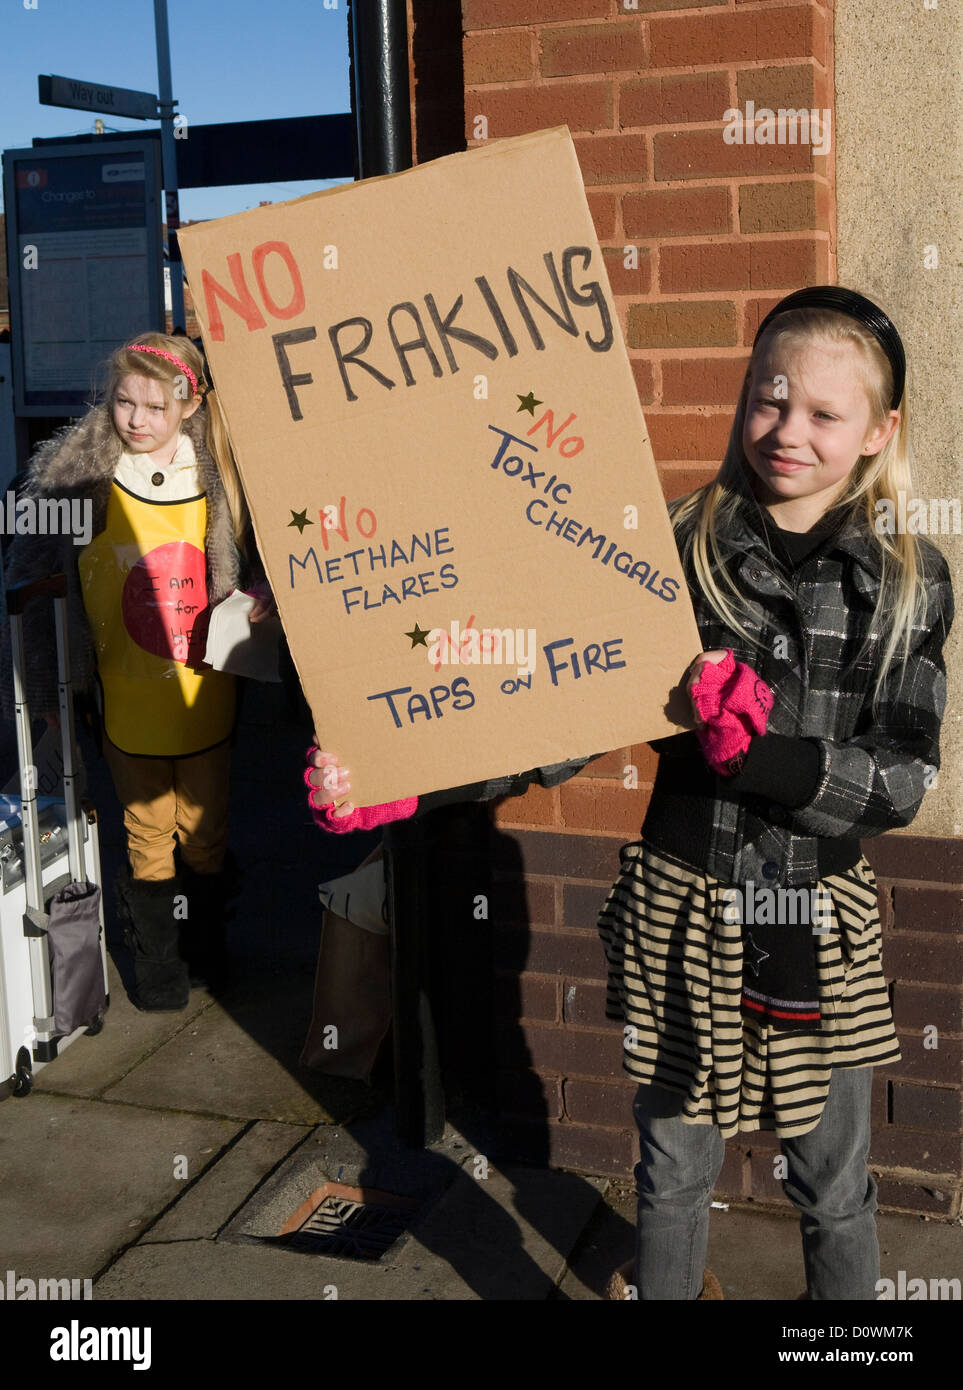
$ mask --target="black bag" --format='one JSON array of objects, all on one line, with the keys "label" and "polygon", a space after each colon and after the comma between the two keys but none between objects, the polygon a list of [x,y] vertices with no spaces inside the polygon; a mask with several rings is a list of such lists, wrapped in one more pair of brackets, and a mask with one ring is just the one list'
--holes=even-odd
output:
[{"label": "black bag", "polygon": [[100,943],[100,917],[101,887],[87,882],[70,882],[51,900],[49,907],[48,941],[53,995],[54,1033],[66,1036],[80,1026],[94,1021],[107,1004]]}]

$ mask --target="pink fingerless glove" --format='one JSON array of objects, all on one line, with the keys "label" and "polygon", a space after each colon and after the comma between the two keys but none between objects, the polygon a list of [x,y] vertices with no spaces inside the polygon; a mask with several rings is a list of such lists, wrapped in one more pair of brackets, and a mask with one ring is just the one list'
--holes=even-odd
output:
[{"label": "pink fingerless glove", "polygon": [[753,736],[765,733],[774,698],[770,687],[745,663],[737,663],[730,648],[722,662],[705,664],[691,692],[693,702],[704,725],[696,731],[706,762],[720,775],[734,775],[740,771]]},{"label": "pink fingerless glove", "polygon": [[308,804],[315,823],[325,830],[334,833],[345,833],[356,830],[369,830],[390,822],[409,818],[417,811],[418,798],[409,798],[368,807],[357,807],[348,816],[334,816],[334,803],[316,804],[314,798],[321,789],[314,787],[310,780],[314,767],[309,762],[319,746],[313,745],[306,751],[309,765],[304,774],[305,785],[309,787]]}]

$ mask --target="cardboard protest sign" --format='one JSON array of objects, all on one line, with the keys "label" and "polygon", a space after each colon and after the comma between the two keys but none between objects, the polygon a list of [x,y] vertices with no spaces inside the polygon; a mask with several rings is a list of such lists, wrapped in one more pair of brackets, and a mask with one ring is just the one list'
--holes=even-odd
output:
[{"label": "cardboard protest sign", "polygon": [[665,702],[700,644],[571,139],[563,128],[492,144],[415,168],[183,229],[180,243],[217,390],[227,418],[259,545],[320,740],[351,772],[351,798],[358,806],[387,801],[616,748],[676,731]]}]

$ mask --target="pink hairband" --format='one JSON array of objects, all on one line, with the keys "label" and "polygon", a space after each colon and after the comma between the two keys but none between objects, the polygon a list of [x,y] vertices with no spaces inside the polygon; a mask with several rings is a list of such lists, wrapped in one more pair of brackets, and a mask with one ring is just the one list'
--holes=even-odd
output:
[{"label": "pink hairband", "polygon": [[157,355],[166,359],[183,369],[190,381],[193,395],[198,395],[197,379],[195,375],[185,362],[174,355],[162,349],[147,345],[134,344],[129,346],[127,350],[132,351],[143,351]]}]

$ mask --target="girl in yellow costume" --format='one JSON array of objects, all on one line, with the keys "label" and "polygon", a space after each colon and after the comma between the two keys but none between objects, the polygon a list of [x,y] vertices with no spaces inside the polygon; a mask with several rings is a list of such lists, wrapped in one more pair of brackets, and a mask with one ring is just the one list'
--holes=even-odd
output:
[{"label": "girl in yellow costume", "polygon": [[[224,902],[229,885],[225,863],[228,835],[229,745],[235,710],[234,679],[202,666],[210,608],[252,578],[262,580],[251,533],[227,434],[197,348],[186,338],[147,332],[112,354],[105,401],[38,449],[30,465],[28,494],[90,501],[92,540],[80,549],[70,536],[18,537],[11,550],[5,582],[14,585],[62,568],[68,576],[72,675],[78,691],[96,685],[100,691],[105,753],[124,812],[131,877],[121,892],[135,964],[136,1004],[147,1010],[177,1010],[187,1006],[191,973],[216,987],[225,977]],[[50,715],[58,708],[53,633],[48,604],[27,608],[28,700],[32,711]],[[266,615],[271,603],[262,584],[252,622]]]}]

